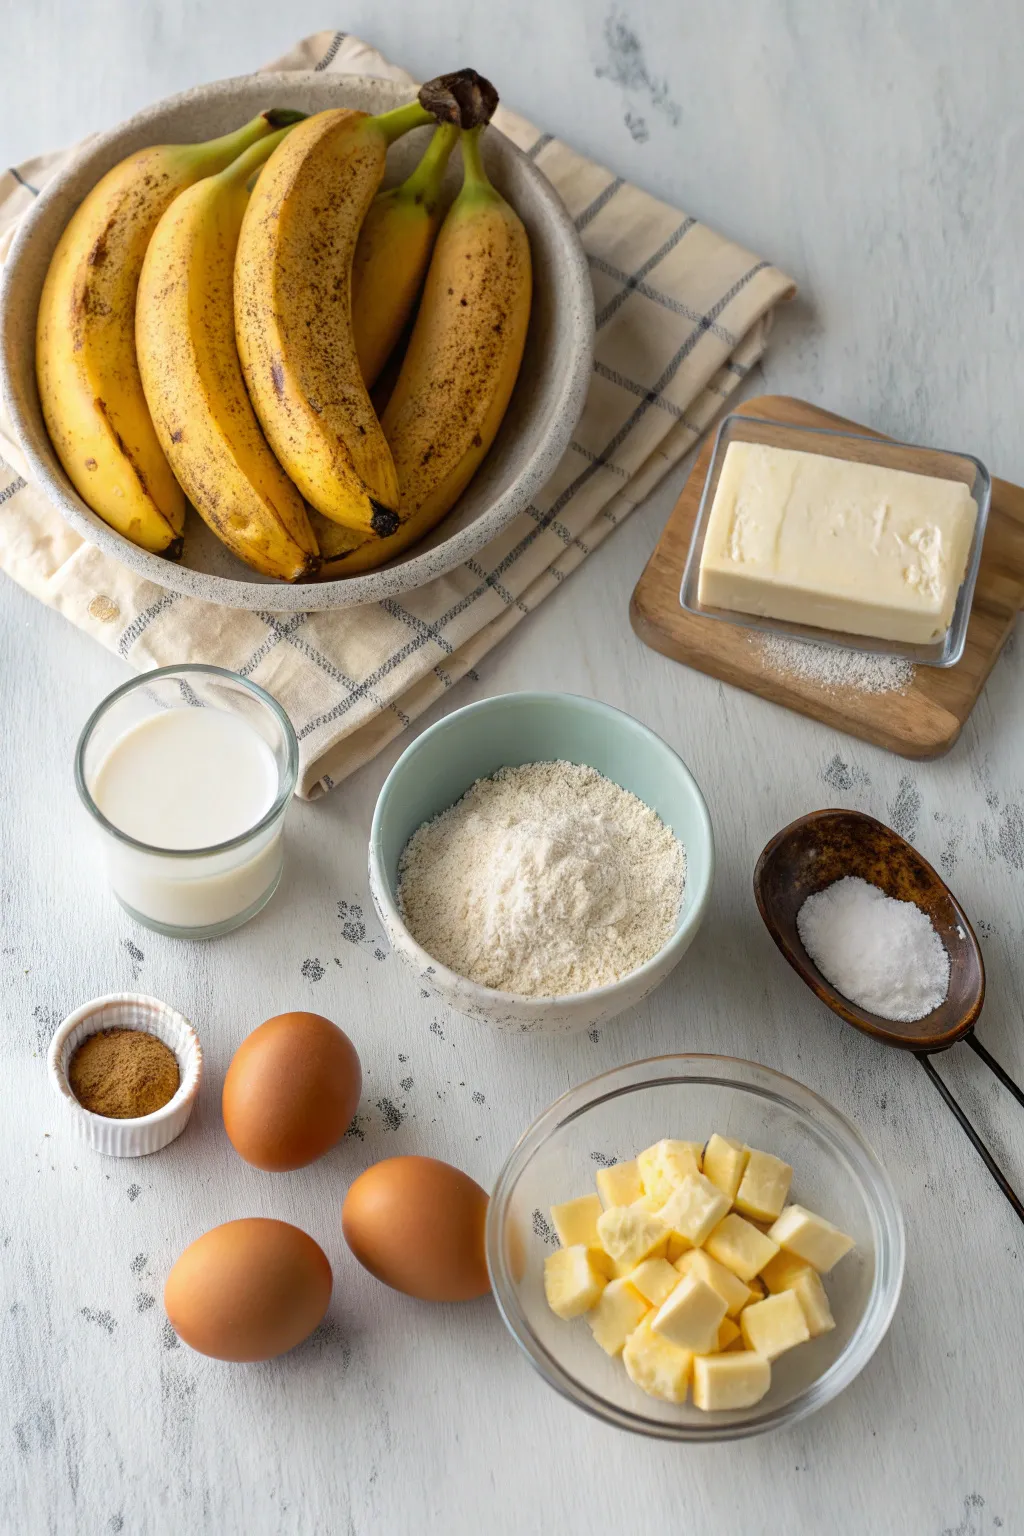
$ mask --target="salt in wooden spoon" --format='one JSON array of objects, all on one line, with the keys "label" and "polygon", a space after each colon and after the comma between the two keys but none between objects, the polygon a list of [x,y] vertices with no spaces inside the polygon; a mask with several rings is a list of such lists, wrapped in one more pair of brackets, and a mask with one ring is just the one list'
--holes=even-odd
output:
[{"label": "salt in wooden spoon", "polygon": [[[827,809],[804,816],[780,831],[762,851],[754,871],[754,895],[761,915],[778,949],[820,1000],[845,1021],[883,1043],[913,1052],[961,1125],[1019,1218],[1024,1222],[1024,1205],[930,1059],[963,1038],[1023,1106],[1024,1092],[973,1034],[985,997],[985,971],[979,944],[967,917],[941,877],[913,847],[883,823],[855,810]],[[816,968],[800,941],[796,916],[807,897],[846,876],[858,876],[897,900],[913,902],[928,915],[950,958],[949,990],[942,1004],[923,1018],[910,1022],[888,1020],[864,1010],[839,993]]]}]

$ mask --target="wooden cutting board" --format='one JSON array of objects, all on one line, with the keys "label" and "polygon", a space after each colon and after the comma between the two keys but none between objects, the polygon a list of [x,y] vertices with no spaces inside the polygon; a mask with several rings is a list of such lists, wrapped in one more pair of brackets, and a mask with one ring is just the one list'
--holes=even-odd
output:
[{"label": "wooden cutting board", "polygon": [[[1024,488],[993,478],[991,505],[964,656],[953,668],[916,667],[906,692],[872,693],[852,688],[831,688],[820,680],[779,672],[763,656],[758,632],[687,613],[679,603],[679,588],[713,448],[713,434],[702,448],[656,548],[633,593],[629,615],[636,634],[650,647],[687,665],[909,758],[939,757],[953,745],[975,703],[1024,602]],[[736,413],[813,427],[821,426],[882,436],[792,396],[765,396],[741,404]]]}]

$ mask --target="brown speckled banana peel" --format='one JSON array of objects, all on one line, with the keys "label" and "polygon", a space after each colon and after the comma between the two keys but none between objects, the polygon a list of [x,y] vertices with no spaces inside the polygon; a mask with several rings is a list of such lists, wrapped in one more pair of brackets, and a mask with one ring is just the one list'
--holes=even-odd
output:
[{"label": "brown speckled banana peel", "polygon": [[393,536],[370,543],[312,517],[324,558],[321,577],[341,577],[371,569],[400,554],[432,530],[458,500],[494,441],[512,394],[524,350],[532,299],[532,274],[529,241],[521,219],[488,181],[480,157],[478,132],[463,134],[464,184],[438,235],[412,337],[382,423],[399,474],[401,525]]},{"label": "brown speckled banana peel", "polygon": [[150,242],[140,278],[136,315],[137,354],[145,394],[159,441],[181,485],[208,526],[237,557],[266,576],[293,582],[311,577],[320,565],[319,552],[301,496],[270,451],[248,398],[235,347],[233,293],[234,260],[240,227],[249,196],[247,183],[290,129],[248,149],[230,168],[184,191],[162,217]]},{"label": "brown speckled banana peel", "polygon": [[376,118],[343,109],[325,111],[300,124],[275,151],[261,174],[243,220],[236,261],[235,309],[238,349],[248,390],[272,449],[307,501],[324,517],[369,536],[386,537],[398,528],[398,485],[394,462],[364,384],[354,341],[351,314],[351,271],[360,228],[383,175],[388,145],[402,133],[434,119],[416,102]]},{"label": "brown speckled banana peel", "polygon": [[432,250],[443,216],[442,191],[447,162],[459,136],[459,128],[448,123],[437,126],[423,157],[405,182],[375,196],[364,221],[355,248],[352,276],[352,316],[355,347],[366,387],[372,390],[413,314],[429,265]]},{"label": "brown speckled banana peel", "polygon": [[269,134],[281,116],[270,111],[232,134],[203,144],[154,146],[134,153],[107,173],[81,203],[61,236],[47,272],[38,313],[36,347],[37,378],[44,417],[53,445],[72,484],[89,506],[114,529],[143,549],[175,557],[181,552],[186,500],[160,447],[145,402],[135,354],[134,330],[137,286],[147,246],[160,217],[182,189],[226,166],[252,143]]}]

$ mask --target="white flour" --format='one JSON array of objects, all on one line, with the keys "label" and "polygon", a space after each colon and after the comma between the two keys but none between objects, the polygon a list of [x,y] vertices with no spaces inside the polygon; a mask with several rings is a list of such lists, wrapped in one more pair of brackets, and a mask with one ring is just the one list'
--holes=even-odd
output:
[{"label": "white flour", "polygon": [[478,780],[457,804],[417,830],[404,848],[399,867],[399,902],[406,925],[423,948],[449,968],[481,985],[526,996],[556,996],[586,991],[622,978],[655,955],[674,931],[685,879],[685,851],[653,810],[591,768],[559,760],[501,769],[492,778]]},{"label": "white flour", "polygon": [[766,670],[784,674],[805,681],[817,683],[828,693],[850,690],[871,694],[906,693],[914,679],[914,665],[903,657],[845,649],[804,641],[788,636],[770,633],[751,637],[751,642],[759,646],[762,664]]}]

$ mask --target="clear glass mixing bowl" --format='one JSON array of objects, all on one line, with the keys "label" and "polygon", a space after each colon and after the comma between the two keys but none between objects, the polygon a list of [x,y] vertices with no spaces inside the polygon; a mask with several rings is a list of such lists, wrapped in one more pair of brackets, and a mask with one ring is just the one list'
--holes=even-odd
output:
[{"label": "clear glass mixing bowl", "polygon": [[[562,1095],[524,1134],[501,1171],[489,1206],[487,1252],[495,1298],[508,1328],[544,1380],[576,1405],[611,1424],[648,1436],[705,1443],[745,1437],[795,1422],[832,1400],[867,1364],[891,1322],[901,1289],[905,1248],[902,1218],[889,1176],[855,1127],[819,1096],[792,1079],[758,1064],[726,1057],[690,1054],[653,1058],[613,1070]],[[585,1318],[564,1322],[547,1308],[542,1267],[554,1241],[549,1218],[550,1205],[593,1191],[596,1169],[612,1161],[625,1161],[662,1136],[706,1140],[714,1131],[773,1153],[794,1166],[792,1198],[835,1223],[854,1238],[857,1246],[825,1280],[837,1328],[775,1360],[769,1394],[752,1409],[712,1413],[647,1397],[630,1381],[620,1359],[611,1359],[595,1344]]]}]

